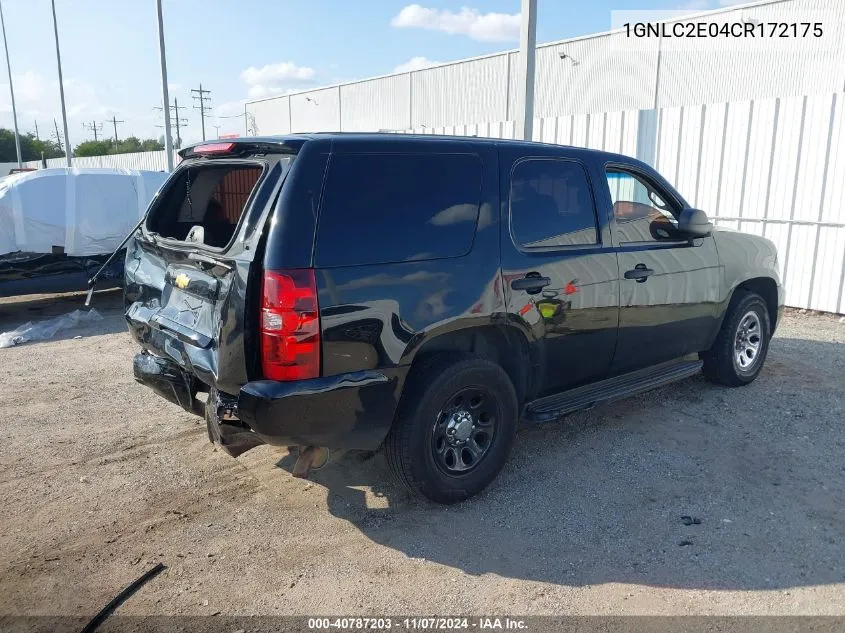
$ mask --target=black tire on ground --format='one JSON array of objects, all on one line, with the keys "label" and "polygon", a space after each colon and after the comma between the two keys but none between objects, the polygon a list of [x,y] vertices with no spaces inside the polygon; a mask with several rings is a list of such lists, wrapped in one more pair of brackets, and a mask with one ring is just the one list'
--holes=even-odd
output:
[{"label": "black tire on ground", "polygon": [[[446,504],[464,500],[478,493],[495,479],[507,459],[517,427],[518,417],[518,401],[514,387],[505,371],[498,364],[470,354],[460,353],[444,353],[421,359],[408,376],[394,423],[385,443],[385,452],[389,466],[399,480],[411,489],[433,501]],[[469,432],[469,438],[462,439]]]},{"label": "black tire on ground", "polygon": [[[759,374],[765,361],[771,336],[771,323],[766,303],[760,295],[750,291],[738,289],[734,294],[716,340],[708,351],[700,354],[704,363],[703,372],[708,379],[715,383],[733,387],[746,385],[754,381]],[[756,353],[751,351],[756,341],[757,345]]]}]

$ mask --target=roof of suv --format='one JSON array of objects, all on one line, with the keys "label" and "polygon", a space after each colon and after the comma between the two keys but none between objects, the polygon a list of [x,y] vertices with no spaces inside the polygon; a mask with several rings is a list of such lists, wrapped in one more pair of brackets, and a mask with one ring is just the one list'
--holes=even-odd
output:
[{"label": "roof of suv", "polygon": [[[540,146],[563,148],[574,154],[581,154],[602,155],[612,160],[614,157],[623,158],[628,161],[636,159],[621,154],[574,146],[510,139],[470,136],[437,135],[431,134],[414,134],[383,132],[316,132],[269,136],[226,138],[224,142],[259,144],[284,144],[297,141],[301,143],[311,140],[330,140],[337,143],[369,141],[386,142],[384,141],[433,143],[440,142],[466,142],[521,147],[525,148]],[[189,151],[194,147],[205,144],[224,141],[206,141],[187,148],[182,151]]]}]

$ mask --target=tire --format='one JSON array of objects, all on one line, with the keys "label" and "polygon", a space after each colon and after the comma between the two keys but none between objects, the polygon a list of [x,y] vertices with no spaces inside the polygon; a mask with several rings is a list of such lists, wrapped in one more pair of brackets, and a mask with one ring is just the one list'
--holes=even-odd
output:
[{"label": "tire", "polygon": [[[718,384],[734,387],[747,385],[755,380],[760,372],[767,356],[771,334],[771,326],[768,309],[761,295],[745,290],[737,290],[732,299],[721,328],[713,345],[709,350],[700,356],[704,362],[703,372],[708,379]],[[757,345],[752,355],[755,340]]]},{"label": "tire", "polygon": [[478,493],[494,480],[503,466],[511,449],[518,422],[518,401],[514,387],[505,371],[496,363],[469,354],[445,353],[421,360],[408,377],[394,423],[385,443],[385,452],[389,466],[399,480],[412,490],[435,502],[449,504],[467,499]]}]

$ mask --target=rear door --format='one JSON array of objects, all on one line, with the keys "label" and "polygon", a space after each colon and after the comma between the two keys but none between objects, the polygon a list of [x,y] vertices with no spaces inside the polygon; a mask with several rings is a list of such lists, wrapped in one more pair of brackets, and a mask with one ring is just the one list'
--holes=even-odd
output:
[{"label": "rear door", "polygon": [[623,372],[677,358],[704,348],[717,323],[720,281],[718,253],[712,236],[691,241],[676,235],[677,219],[685,203],[675,191],[654,172],[639,164],[611,163],[606,166],[607,205],[614,219],[613,232],[619,251],[620,291],[620,326],[618,346],[614,361],[614,371]]},{"label": "rear door", "polygon": [[528,155],[523,148],[501,146],[500,150],[501,196],[508,216],[502,223],[502,265],[508,312],[519,320],[531,343],[542,381],[536,390],[539,395],[556,392],[603,376],[610,368],[616,340],[618,317],[618,269],[606,215],[597,214],[591,175],[587,165],[576,159],[560,157],[560,149],[537,146]]},{"label": "rear door", "polygon": [[253,329],[247,307],[255,292],[253,262],[260,250],[263,227],[293,158],[290,153],[242,157],[222,156],[204,157],[183,161],[153,202],[146,222],[135,238],[127,246],[125,299],[126,315],[130,331],[144,349],[175,362],[202,382],[228,393],[235,393],[248,378],[251,362],[247,357],[250,333]]}]

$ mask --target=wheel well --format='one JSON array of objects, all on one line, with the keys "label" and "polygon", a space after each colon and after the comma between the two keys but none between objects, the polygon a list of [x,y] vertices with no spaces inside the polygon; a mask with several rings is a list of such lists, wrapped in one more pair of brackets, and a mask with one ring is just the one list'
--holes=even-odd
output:
[{"label": "wheel well", "polygon": [[524,335],[513,327],[482,326],[463,329],[439,335],[423,344],[416,354],[412,363],[412,368],[423,359],[433,354],[450,351],[459,351],[471,353],[499,364],[506,372],[515,388],[520,403],[524,401],[532,388],[533,374],[528,343]]},{"label": "wheel well", "polygon": [[761,296],[765,302],[769,313],[771,328],[774,329],[777,322],[778,310],[778,295],[777,284],[773,279],[766,277],[760,277],[747,280],[738,285],[736,289],[744,289],[755,293]]}]

